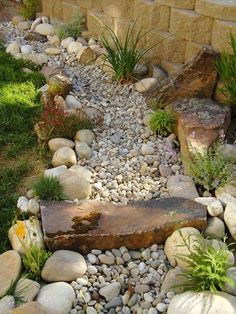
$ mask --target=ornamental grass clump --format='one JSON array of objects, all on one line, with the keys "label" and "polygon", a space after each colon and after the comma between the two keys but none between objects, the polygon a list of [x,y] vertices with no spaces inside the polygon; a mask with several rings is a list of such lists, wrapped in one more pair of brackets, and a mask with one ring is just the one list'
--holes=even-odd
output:
[{"label": "ornamental grass clump", "polygon": [[149,126],[152,131],[162,136],[168,136],[171,132],[172,134],[175,124],[175,117],[169,113],[164,110],[158,110],[152,114],[149,120]]},{"label": "ornamental grass clump", "polygon": [[114,79],[120,81],[129,81],[133,79],[135,71],[135,67],[143,58],[156,44],[148,45],[147,43],[144,48],[139,48],[141,43],[150,31],[142,32],[144,31],[136,31],[136,22],[134,25],[128,28],[126,35],[124,40],[122,41],[116,33],[109,27],[105,25],[105,30],[101,37],[101,42],[103,46],[107,51],[107,54],[104,55],[105,61],[111,68],[114,72]]},{"label": "ornamental grass clump", "polygon": [[232,177],[231,164],[226,161],[224,156],[222,153],[220,144],[216,143],[209,148],[206,152],[195,152],[193,156],[193,162],[191,165],[191,172],[193,176],[195,183],[199,185],[208,191],[213,192],[216,188],[221,187],[230,182]]},{"label": "ornamental grass clump", "polygon": [[236,106],[236,86],[235,82],[236,78],[236,38],[232,35],[234,34],[230,34],[230,42],[232,50],[232,53],[222,52],[221,55],[216,62],[216,68],[219,74],[223,84],[223,87],[219,89],[226,98],[228,102],[229,105]]},{"label": "ornamental grass clump", "polygon": [[70,22],[61,24],[57,27],[57,31],[58,35],[61,40],[66,38],[68,37],[72,37],[75,39],[76,39],[80,36],[83,26],[84,22],[84,18],[80,15],[79,14],[75,16],[74,17]]},{"label": "ornamental grass clump", "polygon": [[187,268],[182,272],[184,273],[180,275],[185,277],[185,282],[183,285],[184,290],[189,290],[198,292],[205,291],[210,291],[214,293],[222,290],[226,283],[230,285],[230,286],[234,286],[234,282],[232,278],[228,277],[226,273],[228,268],[231,267],[230,258],[231,253],[228,247],[224,242],[223,248],[215,248],[209,240],[205,239],[200,236],[196,244],[191,248],[189,244],[187,239],[182,238],[184,242],[184,246],[187,247],[190,254],[186,256],[177,256],[181,259],[187,264]]},{"label": "ornamental grass clump", "polygon": [[36,17],[37,9],[39,4],[39,0],[23,0],[22,3],[22,5],[21,12],[25,19],[28,20],[34,19]]},{"label": "ornamental grass clump", "polygon": [[33,191],[34,189],[36,195],[40,197],[41,199],[46,200],[53,200],[58,201],[64,199],[65,197],[63,193],[63,189],[58,179],[59,178],[51,177],[47,177],[43,176],[37,180],[33,185]]}]

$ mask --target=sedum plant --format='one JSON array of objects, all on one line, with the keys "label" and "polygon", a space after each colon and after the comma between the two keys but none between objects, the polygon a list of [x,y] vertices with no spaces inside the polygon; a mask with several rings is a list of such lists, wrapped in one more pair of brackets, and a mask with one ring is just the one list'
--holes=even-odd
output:
[{"label": "sedum plant", "polygon": [[134,25],[128,28],[124,41],[122,41],[114,31],[109,27],[105,25],[105,31],[101,37],[101,42],[103,46],[107,51],[107,54],[104,55],[105,61],[109,64],[111,68],[114,72],[114,79],[120,81],[128,81],[134,78],[135,67],[143,58],[156,44],[150,45],[146,45],[145,48],[139,49],[139,45],[144,38],[149,32],[144,32],[140,31],[136,32],[135,28],[137,23],[134,23]]},{"label": "sedum plant", "polygon": [[231,166],[225,159],[221,151],[220,143],[216,143],[209,148],[206,152],[202,153],[198,152],[194,153],[193,158],[193,162],[191,165],[191,171],[194,178],[195,183],[196,183],[203,187],[208,191],[213,191],[217,188],[223,186],[229,182],[230,182],[232,174],[231,173]]},{"label": "sedum plant", "polygon": [[30,248],[25,249],[25,253],[22,259],[22,261],[29,278],[34,280],[38,280],[41,279],[41,272],[44,265],[46,261],[51,255],[51,253],[43,249],[39,248],[35,245],[31,245]]},{"label": "sedum plant", "polygon": [[149,120],[149,126],[152,131],[162,136],[167,136],[174,131],[173,130],[173,129],[175,125],[175,120],[174,116],[164,110],[158,110],[152,114]]},{"label": "sedum plant", "polygon": [[23,0],[22,2],[22,6],[21,10],[22,14],[26,20],[30,20],[36,18],[37,8],[39,4],[39,0]]},{"label": "sedum plant", "polygon": [[64,196],[62,187],[58,179],[59,178],[51,177],[47,177],[43,176],[37,180],[33,185],[33,188],[37,196],[44,200],[59,200],[64,199]]},{"label": "sedum plant", "polygon": [[187,256],[177,256],[187,263],[187,267],[180,276],[185,276],[185,282],[182,287],[186,290],[190,290],[199,292],[202,291],[210,291],[213,293],[219,291],[227,284],[234,286],[234,282],[232,278],[228,277],[226,273],[228,268],[232,265],[229,258],[231,253],[228,247],[224,242],[223,248],[216,248],[212,245],[211,241],[207,240],[200,236],[196,244],[191,248],[188,242],[188,240],[183,237],[184,245],[187,246],[188,250],[190,254]]},{"label": "sedum plant", "polygon": [[76,39],[76,38],[80,36],[82,29],[82,27],[84,23],[84,19],[81,15],[77,14],[70,22],[59,25],[57,31],[58,35],[61,40],[66,38],[68,37],[72,37]]},{"label": "sedum plant", "polygon": [[228,52],[223,52],[216,62],[216,68],[219,74],[223,84],[223,86],[220,90],[227,99],[229,104],[233,106],[236,106],[236,86],[235,82],[236,76],[236,38],[231,33],[230,38],[230,42],[232,49],[232,54],[226,53]]}]

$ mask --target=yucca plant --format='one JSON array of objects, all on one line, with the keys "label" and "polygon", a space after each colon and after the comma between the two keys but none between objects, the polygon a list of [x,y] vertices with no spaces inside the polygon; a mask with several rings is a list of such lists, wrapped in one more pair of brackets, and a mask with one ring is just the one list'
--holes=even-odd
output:
[{"label": "yucca plant", "polygon": [[222,93],[227,99],[229,105],[236,106],[236,83],[235,85],[236,77],[236,38],[232,35],[234,34],[230,34],[230,44],[232,48],[232,54],[230,54],[224,51],[218,59],[217,58],[216,64],[216,68],[219,74],[223,84],[223,87],[219,89]]},{"label": "yucca plant", "polygon": [[109,27],[105,25],[105,30],[101,36],[101,42],[103,46],[107,51],[107,54],[104,55],[105,61],[113,69],[114,73],[114,79],[120,81],[128,81],[134,78],[135,67],[152,48],[158,44],[146,45],[145,48],[139,48],[140,43],[144,38],[150,31],[142,32],[144,31],[136,31],[136,23],[134,23],[132,27],[131,25],[128,29],[124,40],[122,41],[116,33]]},{"label": "yucca plant", "polygon": [[191,248],[188,240],[183,237],[180,230],[180,236],[181,234],[184,243],[183,246],[186,246],[190,254],[186,256],[181,255],[177,257],[181,259],[188,265],[181,275],[185,277],[185,282],[183,285],[184,290],[190,290],[199,292],[202,291],[210,291],[213,293],[222,290],[226,283],[230,285],[230,286],[234,286],[234,282],[232,278],[228,277],[226,273],[231,264],[229,260],[230,251],[224,240],[225,248],[218,249],[213,246],[210,241],[206,240],[201,236],[199,236],[199,241]]},{"label": "yucca plant", "polygon": [[173,129],[175,125],[175,120],[174,116],[164,110],[158,110],[152,114],[149,120],[149,126],[152,131],[162,136],[166,136],[173,132]]}]

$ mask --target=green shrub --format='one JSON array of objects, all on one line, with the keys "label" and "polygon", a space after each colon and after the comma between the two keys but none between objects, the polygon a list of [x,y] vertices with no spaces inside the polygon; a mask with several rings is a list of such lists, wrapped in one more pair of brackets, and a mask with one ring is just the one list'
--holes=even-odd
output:
[{"label": "green shrub", "polygon": [[186,256],[177,256],[187,263],[187,267],[183,274],[186,280],[186,282],[183,286],[185,290],[199,291],[210,291],[214,293],[221,290],[224,286],[227,283],[233,286],[234,282],[232,278],[227,277],[226,273],[227,269],[231,266],[229,259],[230,251],[225,243],[225,248],[216,249],[209,241],[200,237],[198,244],[194,245],[192,249],[190,247],[188,241],[183,238],[184,244],[188,248],[190,255]]},{"label": "green shrub", "polygon": [[235,106],[236,104],[236,86],[235,82],[236,76],[236,39],[231,33],[231,40],[232,54],[230,54],[226,52],[222,52],[221,56],[219,58],[216,62],[216,68],[219,74],[223,84],[223,86],[220,90],[222,93],[227,99],[229,104]]},{"label": "green shrub", "polygon": [[21,11],[22,14],[26,20],[30,20],[35,19],[37,11],[37,8],[39,4],[39,0],[23,0]]},{"label": "green shrub", "polygon": [[149,126],[152,131],[162,136],[166,136],[173,132],[173,129],[175,125],[175,118],[170,114],[164,110],[158,110],[152,114],[149,121]]},{"label": "green shrub", "polygon": [[62,24],[57,27],[57,31],[58,35],[61,40],[66,38],[68,37],[72,37],[76,39],[80,36],[82,29],[84,21],[84,18],[78,14],[78,15],[75,16],[70,22]]},{"label": "green shrub", "polygon": [[64,196],[62,186],[61,186],[59,181],[58,178],[50,177],[45,177],[43,176],[37,180],[33,185],[33,188],[37,196],[44,200],[59,200],[64,199]]},{"label": "green shrub", "polygon": [[140,31],[136,32],[136,22],[134,25],[128,28],[124,41],[122,41],[110,27],[105,26],[105,32],[102,34],[101,39],[102,44],[107,51],[107,54],[104,55],[105,60],[110,64],[115,73],[114,76],[115,79],[121,81],[128,81],[134,78],[135,67],[143,58],[155,45],[145,45],[145,48],[141,49],[138,48],[141,42],[148,33]]},{"label": "green shrub", "polygon": [[41,278],[41,272],[44,265],[46,261],[51,255],[51,253],[43,249],[39,249],[36,245],[32,245],[29,249],[25,249],[25,253],[22,259],[23,264],[27,273],[27,277],[34,280],[40,280]]},{"label": "green shrub", "polygon": [[191,171],[194,178],[195,183],[196,183],[203,187],[208,191],[213,191],[217,188],[223,186],[227,183],[230,182],[232,174],[231,169],[231,164],[228,163],[222,153],[219,143],[216,143],[209,148],[205,153],[196,152],[193,156],[193,162],[191,166]]}]

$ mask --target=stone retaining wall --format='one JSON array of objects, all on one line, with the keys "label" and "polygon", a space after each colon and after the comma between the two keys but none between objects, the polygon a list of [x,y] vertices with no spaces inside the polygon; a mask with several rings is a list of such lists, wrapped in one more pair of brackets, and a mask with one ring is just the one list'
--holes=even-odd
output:
[{"label": "stone retaining wall", "polygon": [[177,69],[182,63],[193,58],[199,51],[203,45],[211,45],[216,49],[220,51],[225,50],[230,51],[229,40],[231,31],[236,35],[236,1],[228,0],[42,0],[43,8],[43,13],[57,19],[70,20],[78,11],[86,17],[87,25],[89,31],[92,36],[98,37],[103,23],[113,28],[120,36],[124,36],[127,27],[137,20],[137,27],[146,30],[152,29],[145,42],[153,43],[161,41],[150,53],[146,60],[157,63],[170,72]]}]

